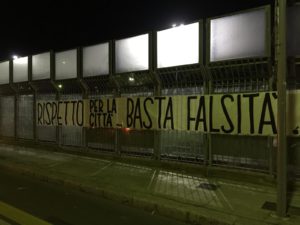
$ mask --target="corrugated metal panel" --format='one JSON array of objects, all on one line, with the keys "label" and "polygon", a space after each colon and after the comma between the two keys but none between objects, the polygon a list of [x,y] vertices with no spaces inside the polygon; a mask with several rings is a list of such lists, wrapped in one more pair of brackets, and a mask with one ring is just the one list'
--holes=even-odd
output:
[{"label": "corrugated metal panel", "polygon": [[194,132],[178,131],[161,131],[161,155],[164,157],[173,158],[187,161],[191,161],[200,160],[204,158],[204,141],[203,134]]},{"label": "corrugated metal panel", "polygon": [[[64,127],[60,127],[60,140],[62,145],[71,146],[83,146],[83,129],[82,127],[70,126],[62,126]],[[77,100],[82,99],[82,96],[78,94],[66,94],[61,96],[61,100],[70,100],[75,99]]]},{"label": "corrugated metal panel", "polygon": [[120,137],[119,139],[121,148],[121,152],[132,154],[145,155],[152,155],[154,151],[154,131],[148,130],[131,130],[123,129],[120,133]]},{"label": "corrugated metal panel", "polygon": [[17,124],[17,137],[20,138],[29,139],[33,139],[33,115],[34,117],[33,110],[33,99],[34,101],[33,95],[22,95],[18,97],[18,105]]},{"label": "corrugated metal panel", "polygon": [[67,127],[62,127],[60,128],[61,134],[60,136],[61,144],[67,146],[81,146],[83,145],[82,140],[82,129],[81,127],[65,126]]},{"label": "corrugated metal panel", "polygon": [[55,142],[56,140],[56,127],[54,126],[37,126],[37,136],[38,140],[42,141],[46,141]]},{"label": "corrugated metal panel", "polygon": [[[55,142],[56,140],[56,126],[37,126],[37,139],[42,141],[46,141]],[[55,100],[56,96],[55,94],[48,94],[44,95],[37,95],[37,100],[40,101],[50,101]]]},{"label": "corrugated metal panel", "polygon": [[212,147],[213,164],[220,164],[227,165],[231,167],[244,167],[251,168],[259,170],[267,170],[269,165],[270,155],[270,151],[268,147],[268,141],[267,137],[249,136],[244,136],[222,135],[212,135],[211,145]]},{"label": "corrugated metal panel", "polygon": [[108,150],[113,151],[115,147],[115,135],[116,131],[115,129],[95,128],[89,128],[91,129],[86,129],[86,134],[87,146],[91,148],[103,150]]},{"label": "corrugated metal panel", "polygon": [[1,97],[0,98],[0,135],[2,136],[9,137],[13,137],[14,135],[14,130],[15,108],[15,100],[14,96],[3,96]]}]

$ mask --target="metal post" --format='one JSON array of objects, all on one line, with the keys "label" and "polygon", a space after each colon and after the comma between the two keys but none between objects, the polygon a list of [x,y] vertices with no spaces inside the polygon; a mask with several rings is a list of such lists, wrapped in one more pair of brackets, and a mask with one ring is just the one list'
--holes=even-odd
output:
[{"label": "metal post", "polygon": [[[161,132],[164,132],[159,130],[154,130],[154,159],[156,160],[160,160],[161,158]],[[154,95],[157,96],[161,96],[161,89],[160,82],[158,82],[155,86],[155,90]],[[157,76],[156,72],[152,71],[152,73],[155,73],[154,76]]]},{"label": "metal post", "polygon": [[[204,154],[204,164],[209,166],[213,165],[212,164],[213,159],[212,161],[213,156],[212,151],[212,134],[210,133],[205,133],[203,137],[204,137],[204,146],[205,150]],[[206,76],[206,78],[204,82],[204,94],[208,95],[213,93],[213,83],[211,77],[212,76]]]},{"label": "metal post", "polygon": [[[203,46],[205,43],[206,54],[206,58],[204,62],[205,64],[204,72],[205,70],[204,85],[204,94],[208,95],[209,94],[213,94],[214,90],[213,85],[213,77],[209,68],[210,58],[210,46],[209,42],[206,42],[202,40]],[[204,163],[209,166],[213,165],[212,164],[213,159],[212,144],[212,140],[213,138],[211,133],[208,133],[204,135],[205,141],[205,150]],[[206,40],[210,40],[210,32],[208,32],[210,29],[210,24],[208,20],[206,22],[206,35],[205,33]],[[199,53],[201,56],[200,52]]]},{"label": "metal post", "polygon": [[[149,64],[149,68],[151,72],[152,79],[154,86],[154,96],[161,96],[162,92],[161,87],[161,81],[157,73],[157,41],[156,32],[153,32],[149,37]],[[154,136],[154,137],[153,158],[156,160],[160,160],[161,156],[161,136],[163,131],[158,130],[154,130],[153,132]]]},{"label": "metal post", "polygon": [[[54,90],[56,95],[55,100],[58,101],[60,100],[60,91],[55,82],[56,73],[55,64],[55,53],[52,51],[50,51],[50,82]],[[61,136],[60,127],[57,123],[56,128],[56,143],[60,148],[61,144]]]},{"label": "metal post", "polygon": [[[82,92],[82,97],[83,101],[86,101],[88,99],[89,95],[89,90],[88,86],[84,80],[83,79],[83,52],[81,47],[78,47],[77,50],[77,81],[79,85]],[[87,134],[87,127],[83,126],[82,129],[82,138],[81,143],[82,147],[86,148],[88,147]]]},{"label": "metal post", "polygon": [[13,83],[13,60],[9,60],[9,84],[11,89],[13,90],[14,94],[14,137],[16,141],[18,138],[17,128],[18,126],[18,101],[19,97],[18,90]]},{"label": "metal post", "polygon": [[277,117],[278,127],[278,134],[277,138],[278,143],[277,160],[277,215],[281,217],[285,217],[287,212],[287,149],[286,126],[286,58],[286,0],[277,0],[276,18],[277,26],[277,46],[276,50],[277,62],[277,80],[278,102],[277,107],[278,113]]},{"label": "metal post", "polygon": [[37,89],[33,83],[32,82],[32,56],[29,56],[28,59],[28,78],[29,82],[28,82],[30,87],[33,91],[33,139],[35,143],[38,141],[37,134],[37,130],[36,113],[36,109],[37,93]]},{"label": "metal post", "polygon": [[[120,86],[117,81],[114,77],[115,71],[115,41],[111,41],[109,44],[109,79],[111,79],[112,80],[114,85],[115,85],[114,96],[116,98],[121,96],[120,90]],[[117,155],[120,155],[121,153],[121,143],[122,127],[118,127],[116,128],[115,129],[114,150]]]}]

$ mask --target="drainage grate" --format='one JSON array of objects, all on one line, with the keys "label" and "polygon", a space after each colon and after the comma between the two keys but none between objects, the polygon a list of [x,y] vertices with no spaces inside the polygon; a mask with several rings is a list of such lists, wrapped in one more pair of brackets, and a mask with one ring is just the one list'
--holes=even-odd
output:
[{"label": "drainage grate", "polygon": [[217,189],[219,187],[217,185],[208,183],[202,183],[196,187],[208,190],[213,190],[213,191]]},{"label": "drainage grate", "polygon": [[[272,202],[270,202],[266,201],[262,206],[262,209],[273,211],[276,211],[276,203]],[[293,206],[289,206],[288,209],[288,211],[290,214],[300,216],[300,208],[298,207]]]},{"label": "drainage grate", "polygon": [[276,209],[276,203],[272,202],[269,202],[267,201],[263,204],[262,209],[273,211],[277,210]]}]

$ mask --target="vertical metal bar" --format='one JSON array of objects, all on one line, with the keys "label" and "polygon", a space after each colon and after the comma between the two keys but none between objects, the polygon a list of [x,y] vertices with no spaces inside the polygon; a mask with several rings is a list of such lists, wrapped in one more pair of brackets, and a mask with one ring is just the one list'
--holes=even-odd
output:
[{"label": "vertical metal bar", "polygon": [[[204,145],[205,149],[204,154],[204,164],[211,166],[212,164],[212,135],[211,133],[202,134],[204,135],[204,141],[205,141]],[[204,85],[204,94],[211,94],[213,91],[213,76],[211,75],[209,69],[208,72],[209,70],[208,75],[209,73],[208,79],[205,80]]]},{"label": "vertical metal bar", "polygon": [[[213,88],[212,89],[213,84],[213,81],[214,77],[212,73],[215,73],[214,69],[210,70],[212,69],[208,68],[210,63],[210,20],[207,20],[205,26],[206,24],[205,43],[205,48],[204,46],[205,52],[205,65],[207,68],[207,73],[208,75],[204,82],[204,94],[209,94],[212,92]],[[212,145],[211,147],[212,139],[212,135],[209,133],[205,134],[204,133],[204,137],[205,143],[204,144],[205,148],[204,163],[210,165],[212,165]]]},{"label": "vertical metal bar", "polygon": [[121,153],[120,138],[122,134],[122,130],[121,129],[123,128],[116,128],[115,131],[115,141],[114,145],[115,149],[114,149],[116,154],[120,155]]},{"label": "vertical metal bar", "polygon": [[115,87],[114,93],[114,97],[120,97],[120,86],[118,82],[115,78],[114,76],[115,74],[115,41],[110,41],[109,44],[109,79],[111,80]]},{"label": "vertical metal bar", "polygon": [[[211,133],[208,133],[207,135],[208,153],[207,157],[208,161],[208,165],[210,166],[212,165],[213,157],[212,140],[213,138]],[[212,94],[213,92],[213,81],[211,80],[209,80],[208,87],[208,94]]]},{"label": "vertical metal bar", "polygon": [[204,24],[203,20],[200,20],[199,23],[199,47],[198,51],[199,49],[198,55],[199,53],[199,62],[198,62],[201,66],[205,64],[204,59]]},{"label": "vertical metal bar", "polygon": [[[88,89],[86,84],[83,80],[83,52],[81,47],[78,47],[77,50],[77,80],[80,87],[82,94],[82,98],[84,102],[87,98],[88,100]],[[81,129],[82,129],[81,145],[86,148],[87,146],[87,127],[85,127],[85,123]]]},{"label": "vertical metal bar", "polygon": [[14,86],[13,81],[13,60],[9,60],[9,79],[10,87],[14,92],[14,137],[16,141],[17,139],[17,129],[18,109],[18,91],[16,87]]},{"label": "vertical metal bar", "polygon": [[278,124],[278,134],[277,139],[278,143],[277,158],[277,215],[281,217],[286,216],[287,206],[287,149],[286,126],[286,0],[277,0],[277,33],[277,41],[278,41],[276,50],[277,62],[277,80],[278,102],[277,108],[278,112],[277,118]]},{"label": "vertical metal bar", "polygon": [[36,115],[36,107],[37,95],[37,91],[35,87],[32,83],[32,56],[29,56],[28,59],[28,76],[29,84],[31,88],[33,91],[33,136],[34,142],[37,142],[38,138],[37,137],[37,132]]},{"label": "vertical metal bar", "polygon": [[[149,37],[149,50],[150,56],[149,54],[149,59],[151,63],[149,63],[149,68],[150,72],[153,77],[154,89],[154,95],[156,96],[160,96],[161,94],[161,82],[159,77],[157,73],[157,36],[156,32],[153,32]],[[165,132],[164,131],[154,130],[153,132],[154,136],[153,157],[156,160],[160,160],[161,154],[161,132]]]},{"label": "vertical metal bar", "polygon": [[[50,51],[50,81],[56,93],[56,101],[59,101],[60,99],[60,91],[55,82],[56,73],[55,62],[55,53],[52,51]],[[60,137],[61,137],[60,133],[60,129],[59,125],[56,125],[56,143],[59,147],[61,144],[61,142]]]},{"label": "vertical metal bar", "polygon": [[[120,97],[120,87],[118,83],[114,77],[115,71],[115,41],[110,41],[109,46],[109,76],[111,80],[112,80],[115,86],[114,95],[114,97]],[[121,152],[120,139],[122,130],[120,129],[123,129],[118,127],[113,131],[115,132],[114,143],[114,149],[115,153],[119,155]]]},{"label": "vertical metal bar", "polygon": [[15,116],[14,131],[15,139],[18,140],[18,134],[17,129],[18,131],[18,127],[19,119],[18,121],[19,107],[18,105],[19,101],[19,95],[17,92],[15,95],[14,109],[15,107],[15,113],[14,118]]}]

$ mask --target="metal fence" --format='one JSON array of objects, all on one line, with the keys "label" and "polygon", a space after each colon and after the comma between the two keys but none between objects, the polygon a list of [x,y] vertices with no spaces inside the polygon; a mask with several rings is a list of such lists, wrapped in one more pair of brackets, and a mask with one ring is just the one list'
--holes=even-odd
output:
[{"label": "metal fence", "polygon": [[1,136],[6,137],[14,137],[15,135],[15,125],[14,127],[15,121],[15,96],[1,96],[0,99],[0,109],[1,113],[0,122],[0,128]]},{"label": "metal fence", "polygon": [[[172,160],[214,166],[222,166],[239,169],[254,170],[272,174],[276,172],[274,164],[276,157],[273,144],[273,137],[246,136],[240,135],[224,135],[185,131],[165,130],[141,130],[114,128],[90,128],[58,126],[48,127],[36,125],[35,105],[38,100],[65,100],[106,97],[135,96],[157,96],[210,94],[221,93],[238,93],[268,91],[275,91],[275,63],[271,53],[265,57],[244,58],[237,60],[229,60],[214,62],[205,61],[200,57],[198,63],[164,68],[157,68],[153,65],[156,58],[150,35],[149,69],[144,71],[116,73],[114,67],[114,45],[110,43],[109,47],[108,74],[83,77],[82,48],[67,53],[67,59],[63,60],[64,54],[59,55],[62,59],[60,66],[64,68],[68,61],[73,59],[72,66],[73,75],[65,79],[56,79],[55,57],[52,51],[49,57],[50,61],[49,77],[41,81],[32,80],[32,72],[31,57],[29,57],[28,76],[28,81],[17,83],[13,83],[12,60],[10,62],[10,84],[1,85],[0,104],[0,136],[5,137],[55,143],[62,147],[75,147],[84,151],[90,149],[95,151],[146,157],[163,160]],[[290,155],[289,166],[292,174],[297,177],[300,173],[300,138],[290,138],[288,147]],[[300,89],[300,61],[298,57],[289,59],[289,74],[287,82],[289,89]],[[204,43],[200,37],[199,43],[203,49]],[[270,45],[275,41],[269,37],[268,41]],[[63,68],[61,76],[65,76]],[[201,56],[205,55],[202,51]]]},{"label": "metal fence", "polygon": [[[119,154],[139,156],[164,160],[178,161],[215,166],[223,166],[240,169],[251,169],[271,174],[275,172],[274,165],[275,152],[273,147],[272,138],[255,136],[205,134],[200,132],[165,130],[158,131],[111,128],[90,128],[59,126],[37,126],[34,119],[35,101],[44,100],[63,100],[82,99],[85,95],[89,98],[110,97],[115,96],[116,87],[105,90],[101,86],[115,86],[114,81],[108,79],[104,85],[103,78],[85,81],[88,91],[87,96],[77,80],[56,81],[54,86],[62,85],[60,89],[51,88],[43,92],[38,90],[45,89],[44,84],[35,83],[36,93],[22,94],[14,96],[0,96],[0,107],[1,113],[0,120],[1,136],[12,137],[23,139],[55,143],[63,147],[76,147],[114,154]],[[214,79],[204,79],[212,74],[221,73],[219,65],[191,67],[187,67],[168,69],[168,81],[162,84],[161,94],[166,96],[175,95],[192,95],[208,93],[237,93],[249,91],[268,91],[270,82],[266,76],[261,78],[261,71],[265,71],[268,66],[266,63],[264,70],[260,70],[256,74],[252,71],[252,79],[236,79],[236,76],[224,76],[222,80]],[[139,92],[133,92],[131,86],[124,82],[118,92],[120,96],[151,96],[155,95],[153,86],[137,86],[133,90]],[[291,140],[291,150],[295,156],[290,163],[294,171],[300,163],[296,156],[299,155],[298,138]],[[167,70],[157,71],[158,77],[164,76]],[[238,67],[234,63],[231,68],[227,65],[228,71],[233,71]],[[189,80],[183,80],[178,77],[190,76]],[[254,66],[245,64],[239,66],[245,68]],[[118,76],[115,81],[119,84]],[[16,126],[16,135],[14,129]]]}]

